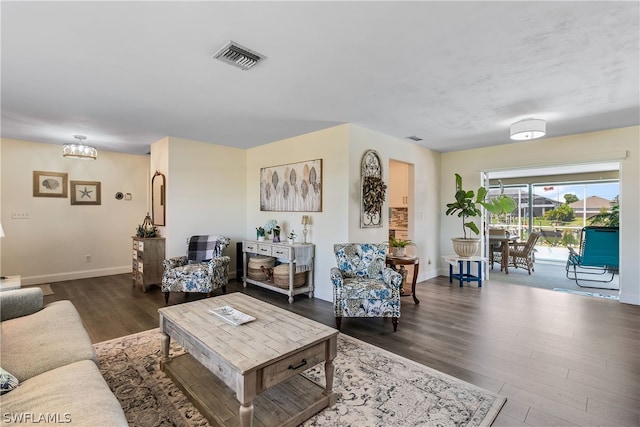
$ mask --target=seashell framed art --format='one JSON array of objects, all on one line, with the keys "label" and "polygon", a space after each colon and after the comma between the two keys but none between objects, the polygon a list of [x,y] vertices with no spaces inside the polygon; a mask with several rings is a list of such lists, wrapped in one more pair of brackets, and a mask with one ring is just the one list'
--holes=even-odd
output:
[{"label": "seashell framed art", "polygon": [[66,173],[42,171],[33,171],[33,197],[56,197],[67,198],[68,194],[68,174]]},{"label": "seashell framed art", "polygon": [[260,211],[299,212],[322,212],[322,159],[306,161],[270,167],[260,168]]}]

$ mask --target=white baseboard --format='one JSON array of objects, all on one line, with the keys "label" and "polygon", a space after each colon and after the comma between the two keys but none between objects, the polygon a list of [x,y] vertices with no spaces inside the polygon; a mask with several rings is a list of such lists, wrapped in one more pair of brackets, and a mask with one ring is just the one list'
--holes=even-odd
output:
[{"label": "white baseboard", "polygon": [[76,271],[44,275],[28,276],[21,276],[21,281],[22,285],[33,285],[80,279],[104,276],[127,273],[131,273],[131,267],[129,264],[128,266],[89,270]]}]

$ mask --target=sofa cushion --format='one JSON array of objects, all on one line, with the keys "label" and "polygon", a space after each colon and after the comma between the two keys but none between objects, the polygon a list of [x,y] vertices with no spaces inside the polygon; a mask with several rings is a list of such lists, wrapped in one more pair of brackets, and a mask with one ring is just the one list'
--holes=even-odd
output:
[{"label": "sofa cushion", "polygon": [[0,367],[0,394],[6,393],[16,388],[19,384],[19,382],[15,376]]},{"label": "sofa cushion", "polygon": [[32,314],[42,309],[43,305],[43,294],[42,289],[38,287],[32,288],[24,288],[0,292],[0,320],[3,321]]},{"label": "sofa cushion", "polygon": [[[20,387],[2,396],[2,421],[11,420],[11,424],[20,425],[42,425],[47,424],[42,417],[55,417],[55,423],[62,423],[80,426],[128,426],[127,421],[124,413],[118,401],[110,390],[95,363],[87,360],[73,363],[35,376],[21,383]],[[48,423],[54,423],[50,418]]]},{"label": "sofa cushion", "polygon": [[38,312],[22,317],[4,321],[0,323],[2,342],[0,349],[0,359],[2,363],[2,367],[12,373],[21,382],[52,369],[82,360],[91,360],[97,364],[96,354],[78,313],[71,302],[66,300],[50,303]]}]

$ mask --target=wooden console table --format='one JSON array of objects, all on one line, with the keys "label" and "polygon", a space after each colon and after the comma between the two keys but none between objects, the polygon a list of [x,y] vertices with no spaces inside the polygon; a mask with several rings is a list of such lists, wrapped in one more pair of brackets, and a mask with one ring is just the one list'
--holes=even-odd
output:
[{"label": "wooden console table", "polygon": [[415,289],[418,275],[419,267],[419,257],[396,257],[391,255],[387,255],[386,260],[386,264],[401,274],[403,278],[403,284],[407,274],[405,265],[413,265],[413,275],[411,287],[411,292],[409,293],[406,292],[402,286],[401,288],[401,296],[412,296],[415,304],[419,304],[421,302],[417,299]]},{"label": "wooden console table", "polygon": [[[249,283],[275,291],[289,296],[289,304],[294,302],[294,295],[308,293],[309,298],[313,298],[314,286],[314,281],[313,273],[314,265],[315,245],[311,244],[299,243],[290,244],[284,243],[277,243],[265,241],[243,241],[243,285],[246,289],[247,283]],[[289,288],[285,289],[275,286],[272,280],[259,280],[248,278],[248,260],[249,258],[247,254],[254,254],[273,257],[289,264]],[[304,261],[297,257],[296,252],[300,253],[302,248],[310,248],[311,251],[310,264],[306,279],[305,285],[298,287],[294,287],[294,276],[297,264]]]}]

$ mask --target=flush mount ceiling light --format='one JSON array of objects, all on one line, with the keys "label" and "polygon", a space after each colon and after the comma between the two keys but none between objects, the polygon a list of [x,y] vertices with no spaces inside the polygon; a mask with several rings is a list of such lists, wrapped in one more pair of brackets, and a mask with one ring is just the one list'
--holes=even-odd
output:
[{"label": "flush mount ceiling light", "polygon": [[88,159],[95,160],[97,157],[97,150],[95,147],[84,145],[82,141],[83,141],[88,137],[81,135],[74,135],[73,137],[78,140],[78,143],[74,143],[64,144],[63,149],[63,157],[69,158],[82,159]]},{"label": "flush mount ceiling light", "polygon": [[229,41],[211,57],[226,63],[242,69],[243,70],[248,70],[267,57],[243,46],[233,41]]},{"label": "flush mount ceiling light", "polygon": [[510,138],[513,140],[528,140],[543,137],[546,133],[546,122],[541,119],[524,119],[511,125],[510,132]]}]

